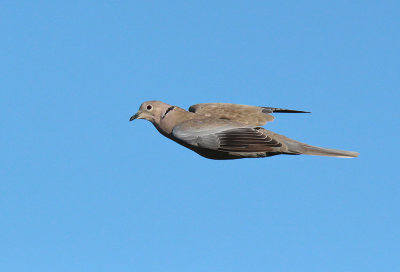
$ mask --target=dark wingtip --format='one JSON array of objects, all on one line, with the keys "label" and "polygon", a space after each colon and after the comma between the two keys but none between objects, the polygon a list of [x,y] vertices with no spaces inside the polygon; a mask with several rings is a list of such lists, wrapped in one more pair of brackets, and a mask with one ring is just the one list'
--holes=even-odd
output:
[{"label": "dark wingtip", "polygon": [[312,112],[302,111],[295,110],[281,109],[276,109],[278,110],[274,110],[273,112],[282,113],[310,113]]},{"label": "dark wingtip", "polygon": [[271,113],[275,112],[280,113],[310,113],[312,112],[304,111],[294,110],[278,108],[266,107],[261,107],[263,108],[262,112],[267,113]]}]

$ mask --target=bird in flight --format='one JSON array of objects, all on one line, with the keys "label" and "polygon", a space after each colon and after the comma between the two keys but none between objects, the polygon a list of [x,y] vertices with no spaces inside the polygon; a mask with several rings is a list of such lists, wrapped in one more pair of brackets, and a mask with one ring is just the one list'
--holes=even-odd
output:
[{"label": "bird in flight", "polygon": [[220,160],[267,157],[281,154],[296,155],[300,154],[349,158],[356,157],[360,154],[356,152],[317,147],[303,143],[265,129],[261,127],[275,119],[270,113],[307,113],[309,112],[278,108],[253,106],[227,103],[204,103],[191,106],[188,111],[176,106],[169,105],[160,101],[149,101],[142,103],[137,113],[132,116],[129,120],[142,119],[150,121],[162,135],[192,150],[202,156],[211,159]]}]

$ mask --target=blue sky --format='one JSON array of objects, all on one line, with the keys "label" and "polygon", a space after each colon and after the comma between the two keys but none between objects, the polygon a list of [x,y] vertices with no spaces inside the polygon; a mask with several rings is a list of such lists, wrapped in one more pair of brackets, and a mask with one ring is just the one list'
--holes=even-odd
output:
[{"label": "blue sky", "polygon": [[[398,171],[400,27],[397,1],[45,1],[4,1],[0,6],[0,73],[1,141],[0,174],[0,271],[7,271],[376,271],[395,271],[400,269],[400,180]],[[270,158],[227,161],[207,160],[161,136],[150,123],[143,121],[127,122],[143,101],[155,99],[186,108],[199,102],[226,102],[307,110],[313,114],[276,114],[276,120],[267,127],[271,130],[313,145],[359,151],[361,155],[356,160],[305,156],[278,156]]]}]

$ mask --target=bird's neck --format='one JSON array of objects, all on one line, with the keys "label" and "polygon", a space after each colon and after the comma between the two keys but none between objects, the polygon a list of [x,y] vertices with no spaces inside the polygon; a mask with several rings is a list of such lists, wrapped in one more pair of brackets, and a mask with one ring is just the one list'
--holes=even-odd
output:
[{"label": "bird's neck", "polygon": [[161,118],[159,123],[158,124],[154,123],[156,127],[161,133],[165,135],[166,134],[170,135],[171,134],[173,129],[176,125],[181,123],[184,121],[192,119],[195,117],[195,114],[178,107],[175,107],[173,111],[170,112],[162,118]]}]

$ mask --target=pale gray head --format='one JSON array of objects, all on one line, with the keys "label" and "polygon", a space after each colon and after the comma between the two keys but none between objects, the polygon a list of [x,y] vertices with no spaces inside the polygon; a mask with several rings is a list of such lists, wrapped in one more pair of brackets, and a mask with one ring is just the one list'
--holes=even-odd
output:
[{"label": "pale gray head", "polygon": [[147,101],[143,103],[142,103],[137,113],[130,118],[130,122],[136,119],[144,119],[149,121],[153,123],[157,123],[160,122],[161,117],[172,107],[174,107],[170,105],[159,101]]}]

